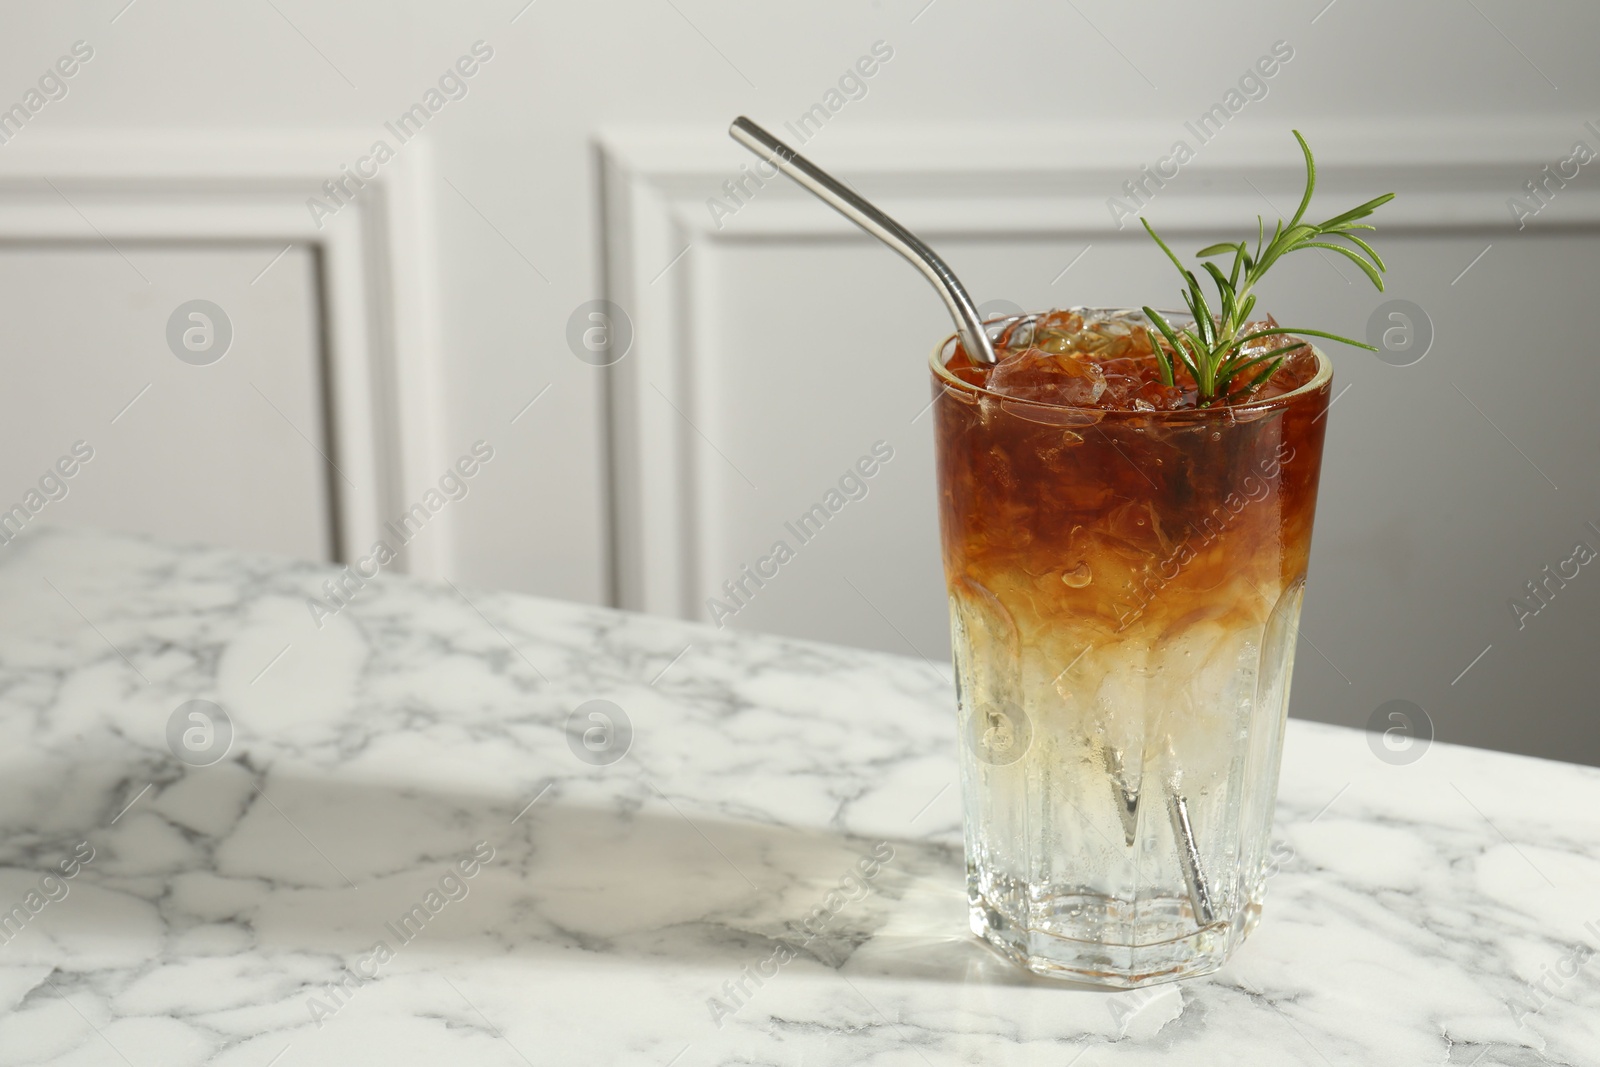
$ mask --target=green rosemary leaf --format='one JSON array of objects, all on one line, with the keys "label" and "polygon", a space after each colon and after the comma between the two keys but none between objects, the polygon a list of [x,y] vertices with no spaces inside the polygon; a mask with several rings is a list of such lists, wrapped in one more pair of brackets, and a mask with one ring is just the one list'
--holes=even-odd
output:
[{"label": "green rosemary leaf", "polygon": [[1162,314],[1151,307],[1145,305],[1142,309],[1147,318],[1151,321],[1174,348],[1178,348],[1178,341],[1172,326]]},{"label": "green rosemary leaf", "polygon": [[1379,271],[1386,271],[1386,265],[1374,248],[1367,242],[1354,234],[1342,231],[1339,235],[1349,240],[1365,251]]},{"label": "green rosemary leaf", "polygon": [[1312,336],[1334,340],[1375,351],[1372,347],[1336,334],[1311,329],[1286,326],[1276,326],[1272,328],[1242,335],[1235,339],[1236,345],[1264,337],[1278,335]]},{"label": "green rosemary leaf", "polygon": [[1180,296],[1189,312],[1191,319],[1198,320],[1199,316],[1196,304],[1193,298],[1192,290],[1186,289],[1179,292]]},{"label": "green rosemary leaf", "polygon": [[1162,331],[1162,335],[1173,348],[1174,354],[1178,355],[1179,361],[1187,365],[1187,360],[1184,360],[1184,346],[1178,342],[1178,335],[1170,322],[1166,322],[1166,317],[1152,307],[1145,307],[1144,314],[1150,321],[1155,323],[1155,329]]},{"label": "green rosemary leaf", "polygon": [[1283,241],[1286,251],[1290,250],[1312,237],[1317,236],[1320,232],[1318,227],[1306,224],[1290,227],[1284,234]]},{"label": "green rosemary leaf", "polygon": [[1140,220],[1144,227],[1182,274],[1189,274],[1179,259],[1166,243],[1162,240],[1148,221],[1141,216]]},{"label": "green rosemary leaf", "polygon": [[1202,372],[1200,359],[1205,347],[1192,331],[1186,328],[1178,332],[1184,344],[1180,349],[1180,358],[1184,366],[1190,373],[1197,385],[1204,380]]},{"label": "green rosemary leaf", "polygon": [[1344,344],[1370,351],[1379,351],[1373,346],[1341,335],[1304,328],[1280,327],[1264,333],[1258,333],[1250,336],[1255,337],[1266,336],[1272,334],[1284,334],[1313,336],[1338,341]]},{"label": "green rosemary leaf", "polygon": [[1365,217],[1373,213],[1377,208],[1394,199],[1395,193],[1385,194],[1342,214],[1329,219],[1322,223],[1319,228],[1325,230],[1337,227],[1353,220]]},{"label": "green rosemary leaf", "polygon": [[1379,351],[1375,346],[1339,335],[1329,333],[1306,330],[1295,330],[1294,333],[1321,337],[1337,341],[1355,347],[1374,352]]},{"label": "green rosemary leaf", "polygon": [[1184,271],[1196,304],[1191,309],[1194,313],[1196,321],[1195,325],[1208,349],[1216,345],[1217,341],[1216,329],[1217,325],[1203,292],[1193,272]]},{"label": "green rosemary leaf", "polygon": [[1280,357],[1263,371],[1244,388],[1239,395],[1247,396],[1254,391],[1274,374],[1281,365],[1285,357]]},{"label": "green rosemary leaf", "polygon": [[1236,361],[1227,363],[1219,371],[1217,378],[1218,389],[1225,389],[1227,384],[1231,379],[1272,358],[1286,355],[1296,350],[1308,347],[1304,342],[1297,342],[1240,362]]},{"label": "green rosemary leaf", "polygon": [[1216,286],[1222,307],[1222,315],[1225,321],[1234,321],[1235,306],[1233,285],[1212,262],[1208,261],[1201,265],[1212,277]]},{"label": "green rosemary leaf", "polygon": [[[1160,340],[1153,331],[1147,327],[1145,331],[1160,369],[1162,383],[1168,386],[1174,386],[1174,376],[1173,369],[1170,359],[1167,355]],[[1150,311],[1146,310],[1147,316]]]},{"label": "green rosemary leaf", "polygon": [[1303,153],[1306,166],[1306,187],[1301,202],[1289,224],[1292,227],[1300,222],[1312,199],[1315,183],[1315,167],[1313,155],[1307,143],[1298,130],[1292,132]]},{"label": "green rosemary leaf", "polygon": [[[1353,261],[1381,292],[1386,264],[1370,243],[1352,231],[1374,229],[1361,221],[1394,197],[1387,193],[1317,224],[1303,221],[1314,194],[1316,178],[1315,159],[1303,135],[1294,130],[1306,167],[1305,190],[1291,220],[1276,219],[1271,237],[1267,238],[1264,217],[1258,214],[1257,239],[1253,255],[1247,241],[1215,243],[1200,250],[1201,267],[1215,284],[1218,304],[1215,314],[1194,271],[1187,268],[1146,219],[1140,221],[1181,275],[1185,286],[1180,292],[1194,323],[1178,332],[1152,312],[1151,317],[1172,348],[1159,351],[1165,373],[1174,373],[1179,363],[1194,376],[1198,389],[1197,402],[1203,406],[1227,398],[1228,387],[1241,375],[1265,363],[1267,369],[1246,390],[1253,390],[1274,373],[1288,354],[1302,345],[1297,343],[1260,357],[1243,358],[1240,346],[1257,338],[1294,333],[1327,338],[1371,350],[1371,346],[1326,332],[1278,327],[1243,334],[1257,303],[1253,290],[1280,257],[1308,248],[1332,251]],[[1228,274],[1208,258],[1232,252],[1233,260]],[[1339,236],[1348,238],[1349,246],[1332,241]]]},{"label": "green rosemary leaf", "polygon": [[[1150,307],[1146,306],[1142,309],[1148,318],[1155,324],[1162,334],[1170,343],[1178,359],[1198,382],[1199,377],[1191,363],[1186,357],[1184,346],[1180,343],[1179,338],[1168,321],[1161,314]],[[1170,376],[1171,369],[1169,364],[1168,371]]]},{"label": "green rosemary leaf", "polygon": [[1379,291],[1384,291],[1384,284],[1379,270],[1375,268],[1356,252],[1343,246],[1324,241],[1310,241],[1305,243],[1303,247],[1329,250],[1345,256],[1361,268]]}]

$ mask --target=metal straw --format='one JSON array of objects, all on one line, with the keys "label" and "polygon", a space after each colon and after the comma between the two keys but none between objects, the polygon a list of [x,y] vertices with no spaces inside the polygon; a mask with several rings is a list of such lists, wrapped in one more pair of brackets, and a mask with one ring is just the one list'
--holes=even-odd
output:
[{"label": "metal straw", "polygon": [[984,330],[976,308],[966,290],[941,258],[900,224],[745,116],[738,117],[730,126],[730,136],[870,234],[878,238],[918,268],[939,292],[956,324],[963,347],[972,358],[991,365],[997,362],[993,346]]},{"label": "metal straw", "polygon": [[[940,294],[957,326],[957,332],[967,353],[980,362],[992,365],[998,361],[971,297],[939,255],[897,222],[747,117],[739,116],[729,127],[730,136],[868,233],[885,243],[919,269]],[[1186,800],[1173,782],[1167,787],[1169,812],[1178,841],[1180,865],[1187,881],[1196,920],[1201,926],[1213,922],[1214,912],[1197,845],[1188,816]]]},{"label": "metal straw", "polygon": [[1183,793],[1179,765],[1171,734],[1167,738],[1168,775],[1164,784],[1169,817],[1171,822],[1178,854],[1179,865],[1186,882],[1194,917],[1198,925],[1204,927],[1214,921],[1215,915],[1211,893],[1189,813],[1187,799]]},{"label": "metal straw", "polygon": [[1198,925],[1205,926],[1213,922],[1215,915],[1210,893],[1190,821],[1186,799],[1173,784],[1168,789],[1169,812],[1177,839],[1179,862],[1187,883],[1193,914]]}]

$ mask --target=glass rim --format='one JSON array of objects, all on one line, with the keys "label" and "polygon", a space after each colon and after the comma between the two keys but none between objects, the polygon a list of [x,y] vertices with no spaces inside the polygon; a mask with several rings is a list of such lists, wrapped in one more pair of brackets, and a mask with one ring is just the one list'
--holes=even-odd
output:
[{"label": "glass rim", "polygon": [[[1287,393],[1263,400],[1217,407],[1178,409],[1137,410],[1107,409],[1012,397],[966,381],[954,375],[946,368],[947,354],[959,337],[953,333],[940,340],[931,353],[929,365],[945,390],[959,389],[973,395],[990,397],[1007,404],[1057,410],[1094,413],[1097,420],[1119,416],[1159,419],[1165,421],[1198,421],[1208,419],[1237,419],[1244,414],[1262,416],[1279,409],[1284,409],[1332,383],[1332,363],[1326,354],[1309,340],[1301,339],[1311,350],[1318,363],[1317,371],[1307,383]],[[1068,310],[1142,314],[1142,308],[1068,308]],[[996,316],[983,324],[988,326],[1047,313],[1032,312],[1019,315]],[[1171,313],[1173,317],[1189,318],[1188,312]]]}]

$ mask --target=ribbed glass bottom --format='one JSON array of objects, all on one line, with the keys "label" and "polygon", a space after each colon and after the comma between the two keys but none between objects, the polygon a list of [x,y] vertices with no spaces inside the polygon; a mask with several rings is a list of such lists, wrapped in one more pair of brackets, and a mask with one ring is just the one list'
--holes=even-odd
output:
[{"label": "ribbed glass bottom", "polygon": [[[1013,962],[1037,974],[1118,988],[1128,988],[1203,975],[1217,970],[1258,923],[1262,904],[1254,900],[1225,920],[1199,926],[1188,898],[1143,898],[1136,909],[1127,902],[1083,889],[1035,892],[1015,884],[985,887],[978,868],[968,865],[969,914],[972,931]],[[1104,937],[1111,930],[1135,931],[1147,941],[1119,944]]]},{"label": "ribbed glass bottom", "polygon": [[1232,626],[1209,621],[1169,631],[1158,644],[1105,639],[1066,673],[1072,653],[1055,651],[1051,633],[1017,641],[1015,629],[997,624],[992,601],[965,595],[954,599],[969,904],[973,931],[1015,962],[1035,973],[1122,988],[1204,974],[1218,969],[1259,920],[1302,584],[1296,580],[1271,601],[1235,596]]}]

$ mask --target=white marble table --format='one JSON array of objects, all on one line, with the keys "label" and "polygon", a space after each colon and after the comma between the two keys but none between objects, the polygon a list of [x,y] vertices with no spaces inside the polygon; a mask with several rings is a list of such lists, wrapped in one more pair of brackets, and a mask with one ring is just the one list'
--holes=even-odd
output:
[{"label": "white marble table", "polygon": [[[1281,859],[1262,926],[1221,974],[1155,991],[1107,994],[1020,976],[965,933],[950,688],[942,672],[923,662],[512,596],[384,577],[317,630],[306,603],[332,572],[314,566],[67,531],[38,531],[0,550],[0,909],[21,908],[0,931],[0,1065],[644,1064],[991,1064],[1500,1065],[1600,1063],[1600,771],[1437,744],[1410,766],[1380,762],[1361,733],[1295,722],[1290,728],[1277,830]],[[230,752],[206,768],[175,759],[167,723],[189,699],[214,700],[235,725]],[[631,751],[612,764],[567,743],[568,712],[595,698],[615,702],[632,722]]]}]

